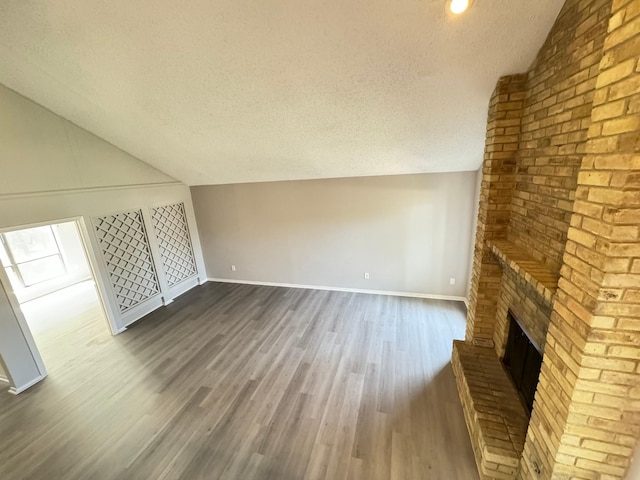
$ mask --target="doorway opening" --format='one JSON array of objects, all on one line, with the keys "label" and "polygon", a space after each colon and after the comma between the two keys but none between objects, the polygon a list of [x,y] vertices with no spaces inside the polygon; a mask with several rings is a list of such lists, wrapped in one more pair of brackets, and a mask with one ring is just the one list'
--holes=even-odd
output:
[{"label": "doorway opening", "polygon": [[83,352],[111,338],[111,331],[89,256],[79,220],[0,230],[0,260],[5,288],[13,293],[14,311],[18,308],[27,325],[21,325],[23,331],[27,328],[35,343],[31,348],[37,348],[37,352],[50,376],[63,381],[72,378],[69,367],[82,361]]}]

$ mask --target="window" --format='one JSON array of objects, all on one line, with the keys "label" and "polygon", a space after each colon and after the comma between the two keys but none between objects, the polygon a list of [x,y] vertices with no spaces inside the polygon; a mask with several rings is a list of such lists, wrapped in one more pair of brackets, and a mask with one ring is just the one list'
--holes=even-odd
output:
[{"label": "window", "polygon": [[0,235],[4,248],[0,250],[0,255],[2,263],[12,280],[16,280],[25,287],[31,286],[63,275],[67,273],[60,249],[52,226],[44,226],[5,233]]}]

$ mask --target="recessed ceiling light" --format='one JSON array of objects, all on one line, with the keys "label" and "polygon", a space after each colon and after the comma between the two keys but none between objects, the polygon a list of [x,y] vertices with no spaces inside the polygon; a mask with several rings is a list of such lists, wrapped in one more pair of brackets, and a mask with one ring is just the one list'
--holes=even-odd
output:
[{"label": "recessed ceiling light", "polygon": [[450,5],[449,7],[452,13],[456,14],[460,14],[466,11],[469,7],[471,3],[471,0],[451,0]]}]

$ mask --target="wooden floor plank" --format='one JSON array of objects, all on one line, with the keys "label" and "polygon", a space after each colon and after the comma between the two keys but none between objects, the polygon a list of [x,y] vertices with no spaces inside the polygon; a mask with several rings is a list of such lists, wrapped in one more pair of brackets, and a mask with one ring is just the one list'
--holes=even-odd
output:
[{"label": "wooden floor plank", "polygon": [[117,337],[110,336],[98,308],[81,301],[74,310],[62,305],[50,315],[59,317],[55,327],[38,329],[35,336],[50,374],[47,379],[17,397],[0,391],[0,479],[205,479],[424,479],[472,480],[478,478],[450,364],[452,339],[463,337],[465,324],[464,306],[451,302],[339,292],[209,283],[191,291],[142,320]]}]

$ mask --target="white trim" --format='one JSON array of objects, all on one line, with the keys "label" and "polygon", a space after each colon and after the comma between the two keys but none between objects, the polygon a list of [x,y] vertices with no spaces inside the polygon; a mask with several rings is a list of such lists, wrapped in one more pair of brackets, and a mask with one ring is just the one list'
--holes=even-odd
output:
[{"label": "white trim", "polygon": [[0,194],[0,199],[8,199],[30,197],[46,196],[83,193],[91,192],[130,189],[151,188],[156,187],[179,186],[186,185],[181,182],[177,181],[167,182],[143,184],[120,185],[112,186],[96,187],[72,189],[53,190],[49,191],[31,192],[26,192],[6,194]]},{"label": "white trim", "polygon": [[411,292],[405,292],[389,291],[361,289],[312,285],[292,284],[273,282],[251,281],[230,279],[218,278],[213,278],[209,277],[207,281],[216,282],[255,285],[305,289],[334,291],[369,294],[417,298],[439,300],[456,301],[467,302],[465,297],[441,295],[430,294]]},{"label": "white trim", "polygon": [[175,299],[195,287],[201,284],[198,277],[197,278],[197,273],[192,276],[186,279],[185,279],[171,287],[170,286],[169,293],[170,297],[166,304],[171,303]]},{"label": "white trim", "polygon": [[[47,376],[47,372],[42,358],[33,338],[32,333],[23,314],[20,304],[16,296],[11,283],[4,268],[0,268],[0,284],[2,284],[17,322],[23,338],[27,345],[31,356],[34,362],[39,375],[35,381],[38,381]],[[7,369],[7,373],[13,377],[9,369]]]},{"label": "white trim", "polygon": [[0,375],[0,383],[3,383],[10,384],[10,382],[8,378],[2,375]]},{"label": "white trim", "polygon": [[124,327],[127,327],[161,307],[164,306],[164,298],[160,292],[142,302],[142,303],[130,308],[123,313],[121,318],[125,322]]},{"label": "white trim", "polygon": [[17,395],[21,393],[44,379],[47,375],[42,375],[32,380],[26,384],[19,387],[11,387],[8,392],[14,395]]},{"label": "white trim", "polygon": [[45,221],[41,221],[33,223],[16,225],[0,227],[0,233],[6,233],[14,231],[19,230],[48,226],[66,223],[72,223],[77,221],[82,217],[78,216],[72,217],[67,217],[60,219],[49,220]]},{"label": "white trim", "polygon": [[81,216],[76,221],[76,225],[84,250],[86,260],[90,268],[92,279],[94,283],[100,305],[105,319],[112,334],[115,335],[119,326],[119,312],[114,308],[115,296],[112,297],[111,285],[106,268],[100,263],[102,259],[102,255],[100,251],[95,248],[100,246],[94,236],[93,228],[90,230],[87,226],[87,221]]}]

